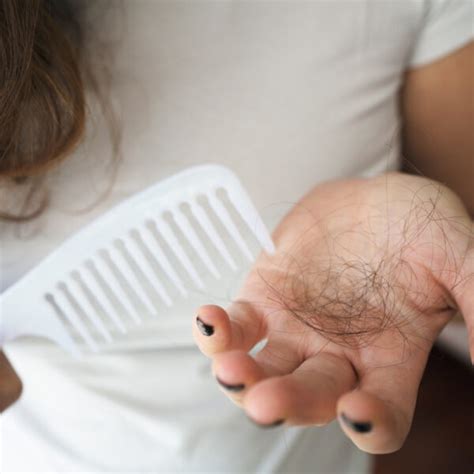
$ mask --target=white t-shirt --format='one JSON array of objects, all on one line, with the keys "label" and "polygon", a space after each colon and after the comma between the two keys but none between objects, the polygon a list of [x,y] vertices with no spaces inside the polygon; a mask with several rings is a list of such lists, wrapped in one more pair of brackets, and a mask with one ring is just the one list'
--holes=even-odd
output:
[{"label": "white t-shirt", "polygon": [[[54,174],[50,207],[40,219],[16,226],[2,223],[1,289],[7,288],[71,234],[122,199],[175,172],[197,163],[216,162],[228,166],[238,174],[270,228],[274,226],[288,208],[319,182],[333,178],[380,173],[398,166],[400,121],[397,95],[406,69],[432,62],[472,40],[472,3],[468,1],[403,1],[258,2],[254,1],[126,1],[119,24],[102,24],[103,36],[118,29],[121,38],[113,45],[116,57],[111,97],[122,118],[122,160],[111,193],[88,212],[74,212],[92,203],[109,184],[109,144],[104,123],[91,124],[85,144]],[[9,344],[5,350],[25,383],[23,399],[2,417],[3,471],[148,472],[278,472],[343,473],[368,471],[368,457],[352,446],[335,423],[323,428],[263,430],[252,425],[217,389],[207,361],[195,347],[189,334],[195,308],[201,301],[192,298],[157,322],[150,321],[114,350],[77,362],[46,340],[22,339]],[[201,299],[225,305],[237,284],[234,279],[226,286],[209,290]]]}]

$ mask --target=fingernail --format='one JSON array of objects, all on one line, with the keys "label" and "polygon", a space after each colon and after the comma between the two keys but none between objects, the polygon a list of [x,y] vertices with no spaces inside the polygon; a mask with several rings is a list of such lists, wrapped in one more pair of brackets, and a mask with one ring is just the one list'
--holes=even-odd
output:
[{"label": "fingernail", "polygon": [[284,419],[280,419],[270,424],[264,424],[256,423],[259,427],[264,428],[271,428],[279,426],[283,424],[285,420]]},{"label": "fingernail", "polygon": [[212,336],[214,333],[214,327],[211,325],[205,323],[201,320],[199,316],[197,316],[196,319],[196,323],[198,328],[203,335],[208,336]]},{"label": "fingernail", "polygon": [[349,427],[355,431],[359,433],[367,433],[371,431],[372,429],[372,423],[368,422],[365,422],[355,421],[346,416],[344,413],[341,413],[340,417],[343,422]]},{"label": "fingernail", "polygon": [[216,378],[217,382],[224,388],[229,391],[234,392],[238,392],[242,391],[245,387],[245,385],[243,384],[239,384],[231,385],[224,382],[217,377]]}]

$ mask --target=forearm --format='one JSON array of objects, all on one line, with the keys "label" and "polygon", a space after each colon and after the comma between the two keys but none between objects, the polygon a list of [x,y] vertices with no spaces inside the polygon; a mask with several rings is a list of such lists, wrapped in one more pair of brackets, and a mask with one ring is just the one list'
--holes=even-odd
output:
[{"label": "forearm", "polygon": [[401,95],[401,112],[403,123],[403,170],[420,174],[445,184],[460,196],[470,213],[474,217],[474,135],[472,131],[474,127],[474,107],[473,103],[474,89],[473,67],[474,63],[474,44],[472,43],[450,56],[425,67],[407,73]]},{"label": "forearm", "polygon": [[[404,144],[404,158],[402,168],[403,171],[413,174],[418,174],[442,183],[446,185],[460,197],[467,209],[471,217],[474,218],[474,161],[472,147],[472,142],[470,145],[470,151],[466,148],[455,153],[451,157],[447,154],[444,159],[437,156],[439,151],[433,150],[430,155],[420,152],[414,147],[408,139]],[[436,157],[436,159],[429,159],[432,157]]]},{"label": "forearm", "polygon": [[440,147],[436,150],[435,143],[432,144],[432,149],[418,149],[416,140],[412,140],[409,132],[404,133],[402,170],[409,173],[421,175],[442,183],[446,185],[458,195],[462,200],[471,216],[474,218],[474,152],[473,137],[469,142],[463,143],[460,139],[457,143],[453,143],[452,152],[443,154],[447,147]]}]

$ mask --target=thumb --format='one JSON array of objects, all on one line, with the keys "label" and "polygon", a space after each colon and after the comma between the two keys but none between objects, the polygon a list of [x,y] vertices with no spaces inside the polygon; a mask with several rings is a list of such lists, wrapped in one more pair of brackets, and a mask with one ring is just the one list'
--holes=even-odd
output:
[{"label": "thumb", "polygon": [[2,351],[0,351],[0,412],[2,412],[18,399],[20,397],[22,390],[22,386],[21,382],[10,363]]}]

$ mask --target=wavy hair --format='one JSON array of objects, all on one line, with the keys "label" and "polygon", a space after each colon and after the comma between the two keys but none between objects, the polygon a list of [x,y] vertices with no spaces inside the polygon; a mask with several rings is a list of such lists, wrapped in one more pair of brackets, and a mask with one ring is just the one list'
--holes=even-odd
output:
[{"label": "wavy hair", "polygon": [[[47,204],[47,193],[41,184],[45,175],[75,149],[84,135],[86,118],[86,105],[85,82],[98,95],[98,86],[84,56],[84,40],[81,22],[81,3],[64,0],[0,0],[0,218],[11,220],[23,220],[38,216]],[[16,197],[19,186],[23,189],[22,198]]]}]

